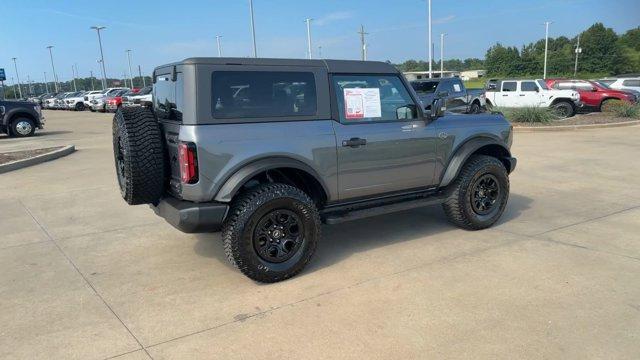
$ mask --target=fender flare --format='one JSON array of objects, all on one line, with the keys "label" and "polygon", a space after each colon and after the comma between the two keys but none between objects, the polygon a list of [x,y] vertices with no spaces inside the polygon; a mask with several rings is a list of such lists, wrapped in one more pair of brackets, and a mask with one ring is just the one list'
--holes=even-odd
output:
[{"label": "fender flare", "polygon": [[292,168],[304,171],[312,176],[322,187],[326,195],[330,194],[326,185],[317,172],[311,167],[301,161],[286,157],[273,157],[257,160],[249,163],[243,166],[224,181],[224,185],[218,190],[214,200],[220,202],[230,202],[236,194],[246,182],[256,175],[267,170],[279,168]]},{"label": "fender flare", "polygon": [[[504,151],[505,157],[511,157],[511,153],[505,144],[496,139],[482,136],[473,138],[467,141],[458,147],[449,161],[440,182],[440,187],[444,187],[448,185],[456,178],[462,167],[470,156],[479,149],[485,146],[490,145],[499,146]],[[507,171],[512,171],[508,166]]]},{"label": "fender flare", "polygon": [[2,125],[6,126],[10,126],[10,119],[17,115],[18,116],[22,115],[29,118],[33,120],[36,126],[40,126],[40,120],[36,113],[24,108],[15,108],[10,110],[7,110],[2,121]]}]

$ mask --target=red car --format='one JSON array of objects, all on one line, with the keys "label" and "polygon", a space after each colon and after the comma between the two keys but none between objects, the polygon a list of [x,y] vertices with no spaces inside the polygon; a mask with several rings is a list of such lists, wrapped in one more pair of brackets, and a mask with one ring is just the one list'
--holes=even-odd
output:
[{"label": "red car", "polygon": [[545,81],[550,88],[562,90],[576,90],[580,95],[580,100],[584,105],[586,109],[601,111],[602,107],[607,101],[618,100],[633,103],[637,102],[638,98],[633,93],[625,91],[610,88],[604,84],[598,82],[586,80],[556,79],[545,79]]},{"label": "red car", "polygon": [[116,112],[118,108],[120,108],[122,104],[122,96],[130,91],[131,90],[124,89],[126,90],[120,90],[114,93],[106,99],[106,110],[110,112]]}]

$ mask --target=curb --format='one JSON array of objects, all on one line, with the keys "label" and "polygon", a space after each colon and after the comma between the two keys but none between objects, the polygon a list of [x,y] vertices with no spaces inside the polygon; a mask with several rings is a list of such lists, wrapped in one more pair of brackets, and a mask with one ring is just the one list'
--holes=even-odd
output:
[{"label": "curb", "polygon": [[75,145],[67,145],[55,151],[39,155],[28,159],[18,160],[4,164],[0,165],[0,174],[46,162],[52,160],[71,154],[75,151]]},{"label": "curb", "polygon": [[514,126],[514,132],[538,132],[561,131],[568,131],[588,129],[610,128],[631,126],[636,125],[640,125],[640,120],[634,120],[630,121],[620,122],[614,123],[598,124],[576,125],[545,126],[533,127],[522,127]]}]

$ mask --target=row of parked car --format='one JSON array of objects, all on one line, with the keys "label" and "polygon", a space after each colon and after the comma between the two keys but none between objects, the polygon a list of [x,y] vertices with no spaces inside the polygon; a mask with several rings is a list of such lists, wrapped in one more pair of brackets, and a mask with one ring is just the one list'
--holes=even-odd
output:
[{"label": "row of parked car", "polygon": [[82,111],[88,109],[92,111],[107,112],[114,112],[122,106],[150,106],[152,99],[152,86],[130,89],[121,87],[109,88],[102,90],[54,93],[44,94],[37,97],[27,99],[38,104],[44,109]]},{"label": "row of parked car", "polygon": [[444,98],[447,111],[458,113],[474,113],[494,107],[549,107],[562,117],[569,117],[580,111],[601,111],[607,104],[617,101],[621,101],[629,103],[637,103],[640,98],[640,78],[628,78],[597,80],[559,79],[539,79],[533,80],[507,79],[503,80],[491,79],[487,82],[485,89],[466,89],[462,81],[458,78],[443,78],[439,79],[412,80],[411,84],[427,109],[435,98]]}]

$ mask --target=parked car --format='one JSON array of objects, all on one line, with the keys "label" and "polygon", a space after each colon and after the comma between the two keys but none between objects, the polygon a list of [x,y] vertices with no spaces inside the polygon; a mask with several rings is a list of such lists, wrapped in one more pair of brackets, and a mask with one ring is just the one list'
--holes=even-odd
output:
[{"label": "parked car", "polygon": [[560,117],[569,117],[574,115],[577,109],[581,108],[583,105],[580,101],[580,96],[578,92],[574,90],[560,90],[550,89],[543,79],[531,80],[521,80],[510,79],[497,81],[490,80],[487,87],[486,96],[487,107],[545,107],[552,108]]},{"label": "parked car", "polygon": [[83,100],[84,107],[87,108],[91,109],[91,100],[92,100],[97,96],[103,93],[103,90],[91,90],[93,91],[89,91],[84,95]]},{"label": "parked car", "polygon": [[614,89],[623,90],[632,90],[640,93],[640,77],[621,77],[619,78],[615,78],[613,79],[609,78],[598,80],[601,82],[607,84],[610,88]]},{"label": "parked car", "polygon": [[47,94],[42,100],[42,108],[45,109],[52,109],[54,105],[57,94],[58,95],[60,94],[56,93],[49,93],[51,94]]},{"label": "parked car", "polygon": [[126,94],[131,92],[131,90],[117,90],[119,91],[112,92],[106,99],[106,111],[113,112],[117,111],[122,105],[122,97]]},{"label": "parked car", "polygon": [[14,137],[25,137],[32,136],[35,132],[35,128],[42,129],[44,126],[45,120],[42,114],[40,105],[29,101],[8,101],[0,100],[0,131]]},{"label": "parked car", "polygon": [[118,87],[116,88],[108,88],[103,91],[100,94],[94,95],[93,99],[90,102],[90,109],[93,111],[97,111],[106,112],[106,103],[107,97],[112,96],[116,92],[123,90],[130,90],[127,88]]},{"label": "parked car", "polygon": [[70,110],[79,111],[83,111],[85,108],[84,101],[84,97],[86,93],[86,92],[82,91],[73,94],[65,98],[65,103],[66,109]]},{"label": "parked car", "polygon": [[122,96],[122,106],[126,107],[137,106],[151,106],[152,102],[152,86],[142,87],[137,93],[126,94]]},{"label": "parked car", "polygon": [[58,110],[65,109],[65,99],[69,96],[75,93],[73,92],[64,92],[59,94],[55,97],[55,98],[52,109]]},{"label": "parked car", "polygon": [[578,92],[580,96],[580,100],[584,105],[584,109],[591,110],[601,111],[603,106],[612,101],[623,101],[631,103],[637,102],[637,98],[636,95],[626,91],[617,90],[606,87],[595,81],[581,80],[555,79],[546,79],[546,83],[550,88],[560,90],[573,90]]},{"label": "parked car", "polygon": [[509,175],[517,164],[511,155],[512,125],[501,114],[444,115],[444,99],[436,99],[427,113],[409,83],[392,64],[365,61],[220,58],[192,58],[156,68],[154,72],[153,108],[135,107],[119,109],[113,120],[113,145],[117,179],[123,199],[130,204],[150,204],[157,214],[184,232],[221,231],[227,258],[245,275],[259,282],[275,282],[294,276],[309,262],[319,240],[321,221],[330,224],[432,204],[442,204],[449,221],[468,230],[486,229],[497,221],[506,206],[509,190]]},{"label": "parked car", "polygon": [[435,79],[416,80],[409,82],[418,95],[426,109],[430,109],[431,104],[436,97],[445,99],[446,107],[447,111],[458,113],[468,113],[475,114],[480,112],[486,105],[484,90],[470,91],[468,92],[460,78],[439,78]]}]

